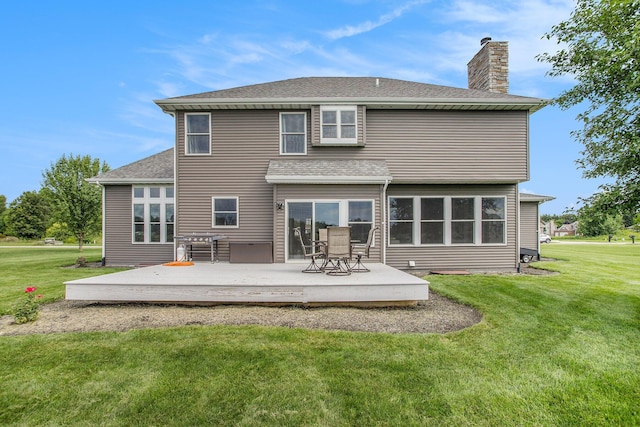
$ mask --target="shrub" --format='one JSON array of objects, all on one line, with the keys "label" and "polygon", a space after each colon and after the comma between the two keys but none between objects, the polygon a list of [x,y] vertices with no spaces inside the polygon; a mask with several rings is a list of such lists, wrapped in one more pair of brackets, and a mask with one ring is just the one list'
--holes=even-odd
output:
[{"label": "shrub", "polygon": [[25,289],[26,297],[14,305],[14,319],[15,323],[20,324],[35,321],[39,315],[39,301],[42,297],[42,295],[35,295],[36,287],[28,287]]}]

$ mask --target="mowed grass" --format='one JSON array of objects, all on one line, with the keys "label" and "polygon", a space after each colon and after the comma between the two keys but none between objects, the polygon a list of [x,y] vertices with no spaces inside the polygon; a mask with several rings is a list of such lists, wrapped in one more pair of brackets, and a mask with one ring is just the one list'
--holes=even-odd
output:
[{"label": "mowed grass", "polygon": [[478,308],[485,314],[481,324],[460,332],[441,335],[430,334],[396,335],[242,326],[189,327],[109,333],[85,333],[0,337],[0,425],[135,425],[420,426],[424,425],[531,426],[640,425],[640,245],[594,245],[544,244],[542,256],[562,259],[537,264],[560,274],[541,276],[505,275],[429,276],[432,289]]},{"label": "mowed grass", "polygon": [[63,282],[122,270],[109,268],[67,268],[74,265],[79,257],[83,257],[90,262],[101,261],[101,249],[96,247],[86,248],[81,253],[76,246],[46,246],[30,247],[1,245],[0,250],[0,315],[10,314],[13,305],[19,298],[23,298],[26,287],[33,286],[37,288],[36,293],[42,295],[42,301],[46,303],[64,298],[65,291]]}]

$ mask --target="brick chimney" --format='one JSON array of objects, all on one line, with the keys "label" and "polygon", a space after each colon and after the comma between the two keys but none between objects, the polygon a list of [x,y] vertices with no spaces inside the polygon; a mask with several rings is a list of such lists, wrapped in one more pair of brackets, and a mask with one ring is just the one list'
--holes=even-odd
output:
[{"label": "brick chimney", "polygon": [[468,88],[500,93],[508,93],[508,42],[504,41],[491,41],[491,37],[486,37],[481,40],[481,48],[478,52],[468,64]]}]

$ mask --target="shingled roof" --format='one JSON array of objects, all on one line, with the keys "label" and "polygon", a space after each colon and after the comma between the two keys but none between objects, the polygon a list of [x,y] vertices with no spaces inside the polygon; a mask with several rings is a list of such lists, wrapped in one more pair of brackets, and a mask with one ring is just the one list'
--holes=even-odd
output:
[{"label": "shingled roof", "polygon": [[154,184],[169,183],[173,183],[174,173],[174,150],[172,148],[162,152],[107,172],[87,180],[90,182],[101,184],[120,184],[143,183]]},{"label": "shingled roof", "polygon": [[317,159],[280,159],[270,161],[266,177],[267,182],[273,184],[352,184],[381,184],[391,181],[392,177],[384,160],[339,160]]},{"label": "shingled roof", "polygon": [[521,192],[519,195],[520,197],[520,201],[523,202],[536,202],[541,203],[553,200],[556,198],[553,196],[541,195],[530,193],[525,193]]},{"label": "shingled roof", "polygon": [[535,98],[471,89],[466,89],[378,77],[304,77],[183,96],[154,101],[166,112],[181,110],[210,109],[301,108],[321,104],[351,104],[366,105],[372,108],[418,108],[441,109],[494,109],[529,110],[534,111],[541,108],[544,100]]}]

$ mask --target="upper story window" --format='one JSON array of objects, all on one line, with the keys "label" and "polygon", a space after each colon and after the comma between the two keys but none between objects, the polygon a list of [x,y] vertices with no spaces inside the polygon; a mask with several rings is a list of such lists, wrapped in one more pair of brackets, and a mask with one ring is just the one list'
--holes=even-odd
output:
[{"label": "upper story window", "polygon": [[321,143],[332,144],[357,144],[357,131],[356,118],[357,106],[321,106]]},{"label": "upper story window", "polygon": [[211,129],[210,120],[211,118],[209,113],[185,113],[185,127],[186,131],[185,144],[185,153],[188,155],[207,155],[211,154]]},{"label": "upper story window", "polygon": [[172,186],[163,187],[159,186],[138,186],[133,188],[133,235],[132,239],[133,243],[171,243],[174,239],[174,194]]},{"label": "upper story window", "polygon": [[297,155],[302,155],[306,154],[307,140],[307,134],[306,113],[302,112],[288,112],[284,113],[280,113],[280,154]]}]

